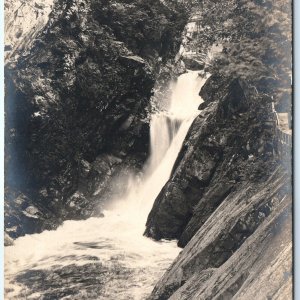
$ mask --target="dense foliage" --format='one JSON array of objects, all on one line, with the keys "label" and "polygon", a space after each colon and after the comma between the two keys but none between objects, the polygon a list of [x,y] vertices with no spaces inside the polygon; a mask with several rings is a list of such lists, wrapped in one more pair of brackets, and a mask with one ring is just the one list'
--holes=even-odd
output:
[{"label": "dense foliage", "polygon": [[[57,0],[55,4],[47,25],[32,42],[32,46],[22,52],[16,64],[8,64],[6,68],[6,182],[8,203],[16,203],[16,207],[6,209],[6,226],[12,228],[27,223],[26,228],[12,230],[11,235],[17,236],[38,228],[36,223],[29,231],[26,216],[22,212],[32,198],[32,204],[43,212],[46,206],[57,217],[66,218],[65,211],[69,212],[68,200],[79,187],[86,165],[95,161],[98,156],[109,154],[119,157],[111,165],[121,160],[125,165],[130,158],[136,162],[132,165],[138,167],[144,162],[148,153],[148,125],[145,119],[155,80],[159,70],[166,62],[173,59],[177,52],[181,41],[181,34],[187,21],[187,14],[183,7],[175,1],[145,0]],[[99,172],[100,167],[96,171],[91,168],[91,178],[94,173],[99,174],[99,181],[107,180],[107,176],[113,176],[111,171]],[[26,195],[22,208],[14,199],[21,193]],[[93,202],[84,198],[78,207],[84,212],[83,207]],[[19,213],[21,219],[15,219]],[[99,162],[101,166],[108,164]]]},{"label": "dense foliage", "polygon": [[161,56],[164,60],[166,53],[175,55],[178,48],[174,48],[175,42],[180,43],[180,35],[175,37],[174,33],[182,29],[186,22],[186,18],[182,16],[185,12],[182,5],[174,1],[167,1],[163,4],[159,1],[153,1],[149,2],[142,0],[133,1],[129,0],[108,1],[99,0],[92,3],[92,11],[94,11],[94,18],[102,25],[108,25],[116,39],[124,41],[127,47],[143,57]]},{"label": "dense foliage", "polygon": [[269,93],[274,97],[276,102],[283,101],[286,97],[290,101],[292,53],[292,25],[291,10],[292,8],[290,0],[230,0],[226,1],[204,0],[198,3],[201,8],[201,23],[203,25],[197,40],[197,46],[203,50],[214,43],[220,43],[224,46],[222,53],[214,58],[208,69],[212,72],[217,72],[225,76],[240,77],[253,83],[262,92]]}]

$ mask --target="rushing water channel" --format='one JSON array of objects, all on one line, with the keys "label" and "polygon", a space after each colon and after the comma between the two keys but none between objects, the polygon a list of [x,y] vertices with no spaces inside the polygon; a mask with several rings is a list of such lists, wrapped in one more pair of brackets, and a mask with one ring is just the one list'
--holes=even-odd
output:
[{"label": "rushing water channel", "polygon": [[198,113],[198,107],[202,100],[198,95],[199,91],[205,80],[198,76],[198,72],[191,71],[180,76],[173,88],[172,97],[164,100],[164,110],[153,115],[150,122],[151,154],[143,176],[139,181],[132,181],[129,186],[129,191],[124,199],[117,199],[104,214],[105,218],[92,218],[82,221],[67,221],[55,231],[45,231],[40,234],[27,235],[16,240],[13,246],[5,247],[5,275],[6,299],[111,299],[115,300],[144,299],[149,295],[155,283],[178,254],[180,250],[176,245],[176,241],[164,241],[156,242],[143,236],[146,220],[155,199],[169,177],[173,166],[189,128],[192,122]]}]

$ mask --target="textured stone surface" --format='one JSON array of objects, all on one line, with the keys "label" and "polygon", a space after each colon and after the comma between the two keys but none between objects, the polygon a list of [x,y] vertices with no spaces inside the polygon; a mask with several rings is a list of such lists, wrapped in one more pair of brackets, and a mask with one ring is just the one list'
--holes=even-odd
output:
[{"label": "textured stone surface", "polygon": [[[170,1],[140,1],[69,0],[58,1],[47,25],[27,50],[16,54],[21,55],[17,63],[12,62],[6,66],[7,117],[6,152],[7,179],[5,213],[6,245],[13,244],[10,238],[55,227],[65,219],[78,219],[101,215],[102,204],[108,199],[123,191],[125,187],[113,180],[118,176],[128,176],[131,167],[139,169],[147,156],[148,146],[147,111],[155,79],[159,79],[155,87],[158,96],[166,91],[166,86],[173,73],[183,73],[186,68],[211,69],[213,73],[199,92],[204,101],[199,108],[201,112],[192,125],[173,169],[171,177],[157,198],[147,221],[146,235],[155,239],[178,239],[178,245],[184,249],[158,283],[148,299],[164,300],[213,299],[292,299],[291,191],[289,166],[285,169],[279,164],[274,145],[274,133],[270,102],[275,100],[280,110],[289,103],[289,91],[284,91],[284,102],[280,93],[274,93],[276,100],[267,95],[280,82],[271,71],[275,61],[286,64],[288,69],[277,74],[284,84],[290,85],[288,73],[290,69],[289,54],[290,48],[286,46],[285,61],[278,53],[278,44],[271,50],[262,25],[254,35],[252,21],[247,20],[248,4],[230,1],[222,4],[222,12],[209,8],[203,16],[210,22],[219,21],[203,28],[199,42],[207,37],[204,48],[215,42],[222,30],[211,34],[220,25],[224,29],[224,20],[233,17],[235,22],[227,23],[228,42],[221,55],[230,54],[238,59],[222,64],[222,60],[215,60],[210,68],[191,60],[171,62],[167,59],[175,56],[186,16],[182,9]],[[106,268],[89,256],[91,262],[82,266],[54,267],[49,270],[28,270],[17,278],[39,291],[45,291],[48,298],[69,296],[82,299],[83,295],[74,295],[72,289],[64,290],[60,283],[71,281],[90,298],[99,297],[99,289],[115,282]],[[271,35],[277,40],[275,17],[260,20],[271,20]],[[119,268],[120,277],[131,275],[127,269]],[[231,27],[241,23],[245,24],[246,33],[241,44],[244,26]],[[260,63],[254,60],[253,53],[263,57]],[[257,42],[253,41],[262,30],[263,36]],[[283,48],[290,40],[284,37]],[[270,5],[269,0],[257,5]],[[231,41],[232,28],[235,35]],[[251,79],[250,83],[240,77]],[[265,47],[267,52],[260,51]]]},{"label": "textured stone surface", "polygon": [[[185,12],[180,5],[174,3],[155,1],[150,5],[145,1],[134,1],[130,4],[125,1],[112,2],[101,0],[86,1],[82,0],[56,1],[47,24],[25,52],[21,52],[17,62],[9,62],[6,67],[6,188],[8,206],[13,206],[16,214],[22,214],[12,197],[24,194],[34,203],[39,203],[39,208],[42,216],[53,221],[53,225],[59,223],[61,219],[88,217],[93,210],[94,195],[103,185],[107,185],[121,164],[126,168],[130,162],[134,168],[139,168],[146,159],[148,152],[149,130],[147,120],[147,111],[155,79],[160,69],[169,59],[174,57],[180,43],[181,33],[186,21]],[[28,231],[22,218],[16,216],[22,224],[5,223],[11,228],[24,225],[23,233]],[[117,158],[105,168],[105,155]],[[91,171],[82,170],[82,161],[92,165]],[[83,187],[84,181],[83,176],[88,176],[88,187]],[[35,223],[31,227],[39,231],[40,226]],[[11,215],[9,209],[5,215]]]},{"label": "textured stone surface", "polygon": [[[278,260],[281,255],[289,257],[289,261],[280,260],[280,280],[276,280],[273,286],[260,293],[264,295],[271,294],[285,282],[283,272],[291,273],[291,250],[290,246],[291,240],[291,198],[283,195],[285,187],[285,177],[281,170],[277,170],[271,178],[266,182],[256,186],[256,192],[250,197],[251,192],[249,187],[231,197],[227,197],[225,201],[217,208],[211,216],[196,233],[167,272],[158,283],[149,299],[231,299],[241,289],[240,293],[247,292],[242,285],[245,281],[249,285],[247,293],[253,293],[252,276],[265,281],[264,285],[268,286],[269,277],[266,273],[275,271],[270,260]],[[264,260],[262,255],[266,255],[268,259]],[[250,299],[248,298],[238,297],[235,299]],[[256,288],[255,293],[259,293]],[[290,289],[287,295],[291,293]]]},{"label": "textured stone surface", "polygon": [[244,82],[237,79],[232,80],[222,79],[218,93],[209,93],[209,82],[215,90],[215,81],[213,77],[203,88],[201,95],[209,94],[211,103],[201,112],[192,125],[176,163],[171,177],[156,200],[147,222],[146,235],[156,239],[167,238],[179,238],[179,246],[185,246],[194,234],[228,195],[237,190],[243,190],[247,184],[252,185],[265,181],[272,173],[276,165],[273,155],[273,128],[263,125],[272,118],[270,104],[271,99],[259,95]]},{"label": "textured stone surface", "polygon": [[149,215],[145,234],[155,239],[170,238],[179,238],[178,244],[183,250],[166,273],[158,282],[149,298],[154,300],[211,299],[292,299],[292,242],[291,185],[289,169],[280,164],[274,146],[274,131],[269,97],[263,94],[259,94],[245,82],[237,79],[231,80],[224,78],[212,76],[203,87],[200,93],[205,101],[202,110],[192,125],[173,169],[173,174],[157,198]]}]

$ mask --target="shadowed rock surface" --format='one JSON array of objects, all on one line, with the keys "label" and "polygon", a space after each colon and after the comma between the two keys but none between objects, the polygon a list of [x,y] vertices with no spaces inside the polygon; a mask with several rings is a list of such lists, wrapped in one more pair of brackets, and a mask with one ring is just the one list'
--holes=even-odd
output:
[{"label": "shadowed rock surface", "polygon": [[[63,219],[86,218],[93,213],[95,206],[94,201],[101,196],[108,190],[109,183],[120,170],[140,169],[148,154],[149,132],[147,117],[147,112],[156,76],[167,61],[175,56],[179,46],[181,33],[186,22],[185,9],[176,3],[155,1],[150,5],[145,1],[135,1],[129,4],[125,1],[112,2],[99,0],[91,1],[56,1],[47,24],[25,51],[19,53],[20,57],[17,62],[8,62],[6,69],[6,199],[5,221],[8,234],[14,237],[48,228],[55,228]],[[33,218],[28,216],[25,211],[31,205],[40,213]],[[18,204],[17,198],[22,198],[22,204]]]},{"label": "shadowed rock surface", "polygon": [[[211,76],[203,87],[200,93],[205,101],[201,106],[202,110],[192,125],[173,169],[173,174],[157,198],[147,220],[146,235],[156,239],[178,239],[178,245],[185,248],[155,287],[149,299],[248,299],[255,297],[262,299],[290,299],[292,294],[291,199],[290,163],[280,165],[280,158],[276,153],[276,142],[274,134],[274,124],[271,107],[271,98],[264,94],[259,94],[246,82],[239,79],[229,79]],[[257,285],[269,287],[265,289],[256,289]]]},{"label": "shadowed rock surface", "polygon": [[[154,104],[162,93],[170,93],[168,84],[174,73],[181,74],[188,68],[210,72],[211,76],[199,92],[204,101],[199,107],[199,116],[194,120],[173,168],[171,177],[158,196],[148,217],[145,234],[154,239],[178,239],[178,245],[184,249],[156,285],[148,300],[219,299],[292,299],[292,222],[291,163],[279,156],[272,103],[281,111],[290,110],[291,37],[289,0],[207,2],[201,2],[200,7],[189,1],[191,13],[200,12],[200,33],[192,34],[187,46],[205,60],[177,54],[182,30],[188,19],[184,8],[173,1],[142,1],[70,0],[57,2],[46,26],[25,52],[20,51],[18,61],[6,65],[6,201],[5,206],[6,246],[13,243],[10,238],[55,227],[65,219],[83,219],[93,216],[101,216],[102,206],[108,199],[124,192],[125,186],[118,178],[128,176],[132,169],[140,170],[148,154],[149,130],[147,116],[154,85],[157,93]],[[39,291],[48,299],[65,297],[69,299],[94,299],[106,296],[104,288],[117,286],[124,293],[124,286],[117,285],[132,275],[132,270],[116,263],[107,267],[94,257],[75,257],[69,260],[87,261],[81,265],[55,265],[48,270],[35,266],[12,279],[37,292],[33,297],[39,298]],[[215,58],[208,57],[207,50],[215,43],[221,43],[224,49]],[[75,243],[80,247],[101,248],[97,243]],[[140,270],[145,279],[148,275],[145,270]]]},{"label": "shadowed rock surface", "polygon": [[[273,171],[277,163],[273,156],[273,138],[272,113],[270,104],[271,98],[259,95],[244,82],[238,79],[230,80],[223,79],[223,86],[219,87],[219,91],[216,97],[200,114],[193,123],[177,162],[174,167],[172,176],[158,197],[148,218],[146,234],[151,237],[158,239],[163,238],[179,238],[179,245],[184,246],[221,203],[229,196],[252,185],[253,187],[261,182],[265,182]],[[210,77],[200,94],[214,94],[208,92],[209,84],[214,85],[214,78]]]},{"label": "shadowed rock surface", "polygon": [[[260,299],[290,299],[292,286],[292,257],[291,206],[290,199],[285,199],[280,202],[270,215],[250,238],[246,240],[243,244],[226,262],[222,263],[226,250],[219,244],[210,247],[206,244],[207,240],[212,239],[218,232],[214,231],[220,223],[211,219],[205,227],[200,230],[182,252],[154,290],[149,299],[227,299],[250,299],[254,297]],[[213,215],[220,218],[221,209]],[[222,231],[226,232],[225,226]],[[237,235],[233,233],[232,238]],[[221,217],[222,222],[226,221]]]}]

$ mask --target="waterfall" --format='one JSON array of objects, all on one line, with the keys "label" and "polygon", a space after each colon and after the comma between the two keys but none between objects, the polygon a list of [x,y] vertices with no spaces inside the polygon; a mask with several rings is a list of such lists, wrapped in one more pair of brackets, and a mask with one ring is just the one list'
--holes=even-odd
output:
[{"label": "waterfall", "polygon": [[[55,231],[45,231],[40,234],[27,235],[16,240],[14,246],[5,248],[5,266],[7,299],[18,299],[25,294],[28,299],[40,299],[45,296],[56,299],[54,295],[63,295],[67,288],[72,287],[72,297],[60,299],[134,299],[138,300],[143,299],[150,293],[155,282],[169,266],[180,250],[176,245],[176,241],[164,241],[156,242],[143,236],[146,220],[155,199],[170,176],[172,169],[190,125],[199,112],[198,107],[202,100],[198,94],[201,87],[205,81],[196,71],[190,71],[178,77],[172,88],[173,92],[170,99],[161,99],[164,110],[152,115],[150,124],[151,152],[142,178],[133,178],[130,182],[127,195],[122,199],[116,199],[104,213],[105,218],[92,218],[82,221],[67,221]],[[69,277],[69,282],[61,281],[60,274],[65,269]],[[82,276],[86,277],[86,281],[78,280]],[[38,285],[38,278],[42,281],[42,285]],[[37,276],[31,274],[41,274]]]},{"label": "waterfall", "polygon": [[142,181],[139,186],[135,180],[131,184],[130,192],[125,202],[127,210],[130,215],[138,213],[142,223],[142,232],[144,229],[144,224],[148,214],[150,211],[154,201],[169,178],[174,164],[180,150],[185,137],[192,122],[199,113],[198,107],[202,100],[199,94],[200,89],[206,80],[198,75],[198,71],[190,71],[181,75],[176,82],[172,84],[172,94],[170,99],[162,99],[160,105],[165,109],[152,115],[150,125],[150,156]]}]

